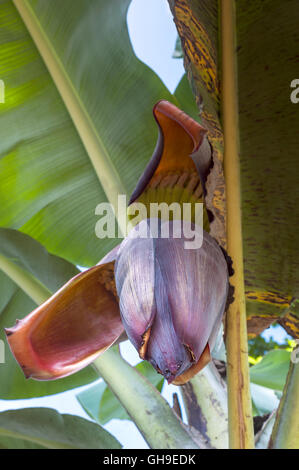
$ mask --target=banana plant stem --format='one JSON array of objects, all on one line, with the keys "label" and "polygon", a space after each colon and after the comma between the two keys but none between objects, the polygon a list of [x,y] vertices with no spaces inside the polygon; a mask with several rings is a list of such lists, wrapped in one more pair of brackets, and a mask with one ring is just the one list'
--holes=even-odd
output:
[{"label": "banana plant stem", "polygon": [[94,361],[94,365],[110,388],[125,408],[151,448],[156,449],[199,449],[198,445],[194,442],[168,404],[156,389],[137,371],[133,368],[115,351],[111,349]]},{"label": "banana plant stem", "polygon": [[244,290],[243,257],[241,216],[241,202],[239,156],[238,119],[237,78],[235,35],[235,23],[234,0],[222,0],[221,5],[222,55],[222,112],[224,132],[224,169],[226,185],[227,231],[227,242],[228,252],[233,261],[234,274],[230,281],[234,288],[234,301],[227,312],[226,329],[227,367],[228,387],[229,438],[230,447],[246,449],[254,447],[253,421],[249,383],[248,349],[245,295]]}]

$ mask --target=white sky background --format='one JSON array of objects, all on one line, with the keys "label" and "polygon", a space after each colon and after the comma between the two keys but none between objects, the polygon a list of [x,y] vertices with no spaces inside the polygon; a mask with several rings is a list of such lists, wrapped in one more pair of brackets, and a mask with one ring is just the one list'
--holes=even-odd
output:
[{"label": "white sky background", "polygon": [[173,93],[185,71],[183,65],[183,59],[173,59],[172,55],[174,51],[177,35],[177,31],[168,4],[168,0],[133,0],[128,11],[128,27],[134,51],[137,57],[154,70],[160,77],[169,90]]},{"label": "white sky background", "polygon": [[[133,47],[137,57],[153,69],[160,77],[172,93],[175,89],[184,72],[183,59],[173,59],[172,54],[174,50],[177,33],[168,5],[167,0],[132,0],[128,15],[128,26]],[[57,409],[59,412],[77,415],[90,419],[76,400],[74,391],[36,399],[7,401],[0,399],[0,411],[28,407],[48,407]],[[114,435],[126,449],[139,449],[148,447],[134,424],[127,420],[112,420],[104,427]],[[126,360],[135,366],[140,361],[138,354],[130,343],[126,342],[121,345],[121,351]],[[268,340],[272,334],[277,342],[283,342],[286,335],[282,328],[274,329],[270,328],[262,335]],[[166,385],[163,390],[163,395],[172,405],[172,392],[178,391],[178,387]],[[89,388],[85,386],[75,392]]]}]

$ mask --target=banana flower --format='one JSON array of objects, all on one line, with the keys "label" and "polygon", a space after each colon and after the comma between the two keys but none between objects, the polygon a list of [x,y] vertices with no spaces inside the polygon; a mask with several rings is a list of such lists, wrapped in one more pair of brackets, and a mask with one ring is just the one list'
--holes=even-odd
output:
[{"label": "banana flower", "polygon": [[[186,236],[175,237],[175,228],[179,226],[184,234],[185,221],[169,221],[170,231],[168,238],[163,238],[161,234],[165,221],[157,220],[159,231],[158,237],[139,237],[140,229],[149,229],[152,219],[147,217],[136,225],[120,245],[116,247],[95,266],[75,276],[48,300],[11,328],[5,330],[11,350],[27,378],[31,377],[38,380],[49,380],[67,376],[86,366],[126,334],[137,350],[141,358],[149,361],[168,381],[179,385],[185,383],[210,361],[210,352],[215,342],[225,309],[229,287],[227,265],[223,252],[217,243],[206,231],[202,230],[202,244],[200,248],[185,249]],[[130,205],[140,201],[148,207],[151,202],[188,202],[192,204],[203,201],[206,178],[211,165],[211,152],[204,128],[169,102],[163,100],[156,104],[153,111],[159,130],[159,137],[155,151],[131,198]]]}]

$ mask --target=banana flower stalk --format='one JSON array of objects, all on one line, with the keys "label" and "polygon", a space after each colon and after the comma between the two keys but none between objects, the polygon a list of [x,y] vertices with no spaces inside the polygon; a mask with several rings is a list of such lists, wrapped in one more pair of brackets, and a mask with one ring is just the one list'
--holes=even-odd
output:
[{"label": "banana flower stalk", "polygon": [[[39,380],[49,380],[67,376],[84,367],[122,338],[125,333],[138,351],[141,358],[149,361],[168,381],[178,385],[185,383],[210,361],[210,352],[215,342],[221,323],[226,304],[229,286],[227,265],[223,252],[217,243],[206,231],[202,230],[202,243],[200,247],[186,249],[185,220],[157,221],[158,234],[141,238],[140,233],[149,232],[153,219],[147,217],[136,225],[120,245],[116,247],[95,266],[75,276],[48,300],[11,328],[5,330],[11,350],[26,376]],[[205,181],[211,165],[211,152],[204,128],[169,102],[162,100],[155,105],[154,114],[159,130],[159,137],[155,151],[131,198],[130,203],[141,202],[148,207],[151,202],[188,202],[192,204],[203,201],[205,189]],[[169,235],[166,239],[162,235],[166,222],[169,229]],[[177,227],[181,229],[179,237],[176,233]]]}]

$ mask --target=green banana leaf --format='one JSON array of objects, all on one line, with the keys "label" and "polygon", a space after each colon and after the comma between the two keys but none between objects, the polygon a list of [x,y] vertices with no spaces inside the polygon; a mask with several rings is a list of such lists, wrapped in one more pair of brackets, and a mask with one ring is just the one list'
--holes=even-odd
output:
[{"label": "green banana leaf", "polygon": [[253,383],[276,390],[282,391],[285,385],[286,379],[290,364],[290,358],[291,352],[284,350],[277,349],[269,352],[263,357],[261,361],[254,365],[250,367],[250,379]]},{"label": "green banana leaf", "polygon": [[269,448],[278,449],[298,449],[299,435],[299,428],[298,424],[299,408],[298,396],[299,382],[299,363],[291,360],[289,370],[287,375],[286,382],[280,402],[275,421],[271,437],[269,443]]},{"label": "green banana leaf", "polygon": [[[31,380],[25,380],[23,373],[11,353],[5,337],[4,328],[13,326],[17,318],[21,319],[33,310],[37,306],[29,296],[9,277],[0,269],[0,339],[4,347],[4,362],[0,364],[0,399],[20,399],[44,396],[54,394],[92,382],[98,378],[96,371],[90,366],[71,376],[62,379],[46,382]],[[15,230],[1,228],[0,233],[0,268],[3,257],[10,262],[26,276],[27,273],[39,282],[49,296],[78,272],[76,268],[65,260],[49,254],[40,244],[28,236]]]},{"label": "green banana leaf", "polygon": [[48,251],[64,258],[76,265],[89,266],[96,264],[103,255],[118,243],[118,239],[98,239],[95,234],[96,215],[95,208],[99,203],[114,200],[117,193],[130,195],[149,159],[155,146],[157,135],[157,127],[152,115],[152,106],[163,97],[183,107],[167,89],[155,73],[135,57],[128,35],[126,16],[130,0],[59,1],[36,0],[0,0],[1,33],[0,40],[0,76],[5,84],[5,103],[0,104],[0,225],[21,230],[42,243]]},{"label": "green banana leaf", "polygon": [[73,449],[118,449],[122,447],[115,438],[103,428],[97,424],[79,417],[65,414],[60,414],[56,410],[48,408],[26,408],[28,409],[12,410],[0,413],[0,448],[11,448],[15,449],[30,448]]},{"label": "green banana leaf", "polygon": [[[282,1],[278,0],[252,1],[240,0],[234,2],[236,9],[236,51],[239,112],[239,124],[242,222],[245,282],[249,333],[258,334],[275,320],[279,320],[289,334],[298,338],[299,328],[299,258],[298,253],[299,233],[296,229],[299,220],[298,149],[298,107],[289,99],[292,92],[291,83],[298,76],[298,64],[297,60],[299,35],[298,23],[299,19],[297,0]],[[214,163],[221,162],[223,157],[220,97],[221,70],[220,43],[221,39],[220,22],[220,2],[216,0],[168,0],[181,38],[186,69],[204,121],[209,129],[214,152]],[[216,171],[211,189],[210,201],[218,206],[212,209],[215,219],[211,227],[211,233],[224,241],[225,221],[225,206],[223,182]]]},{"label": "green banana leaf", "polygon": [[[76,397],[82,407],[89,415],[93,419],[103,425],[110,421],[112,419],[131,419],[124,408],[114,394],[109,389],[104,382],[100,382],[77,394]],[[161,392],[164,380],[147,361],[143,361],[134,367],[143,375]]]}]

